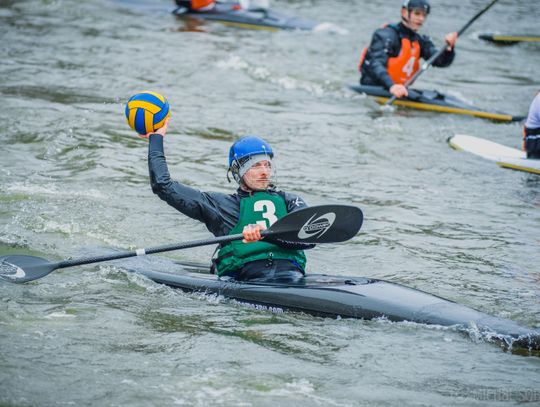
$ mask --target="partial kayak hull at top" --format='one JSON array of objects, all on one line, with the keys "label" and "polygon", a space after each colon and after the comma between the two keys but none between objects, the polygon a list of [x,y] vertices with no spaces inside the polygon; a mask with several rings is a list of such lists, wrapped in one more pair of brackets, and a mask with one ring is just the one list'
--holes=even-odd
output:
[{"label": "partial kayak hull at top", "polygon": [[491,42],[498,45],[513,45],[522,42],[540,42],[540,35],[526,34],[498,34],[487,33],[481,34],[479,36],[480,39]]},{"label": "partial kayak hull at top", "polygon": [[285,30],[292,30],[315,31],[322,30],[328,24],[324,23],[319,23],[272,9],[255,9],[251,10],[239,9],[234,8],[232,3],[217,3],[215,7],[211,10],[198,12],[189,10],[182,7],[176,9],[172,12],[180,18],[189,19],[213,21],[227,25],[242,28],[274,31]]},{"label": "partial kayak hull at top", "polygon": [[[190,292],[202,292],[230,298],[262,310],[301,312],[317,316],[366,319],[383,318],[396,322],[403,321],[454,327],[459,331],[481,337],[488,341],[494,341],[506,348],[510,347],[517,352],[523,351],[537,353],[540,349],[540,331],[522,326],[509,319],[492,316],[446,299],[415,289],[387,281],[360,277],[335,276],[320,274],[308,274],[303,278],[294,281],[277,279],[261,282],[251,281],[241,282],[225,277],[220,278],[209,273],[209,267],[203,264],[191,263],[174,263],[164,259],[153,257],[132,265],[123,265],[126,270],[142,275],[155,282]],[[161,263],[156,267],[154,260]]]},{"label": "partial kayak hull at top", "polygon": [[111,0],[115,3],[123,7],[129,8],[131,12],[142,13],[160,13],[172,14],[187,21],[195,21],[199,22],[210,21],[214,21],[227,25],[242,28],[274,31],[285,30],[294,30],[315,31],[328,29],[331,32],[333,25],[326,23],[319,23],[291,15],[277,10],[269,9],[256,9],[252,10],[236,9],[232,6],[237,3],[216,3],[216,5],[212,10],[196,12],[183,7],[179,7],[174,4],[165,4],[153,2],[150,0]]},{"label": "partial kayak hull at top", "polygon": [[487,160],[494,161],[500,166],[504,168],[512,169],[536,174],[540,174],[540,159],[527,158],[525,152],[514,148],[509,147],[484,139],[467,135],[459,134],[448,138],[449,145],[455,149],[465,151],[481,157]]},{"label": "partial kayak hull at top", "polygon": [[[524,116],[516,116],[509,114],[485,110],[469,104],[454,97],[440,93],[434,90],[429,90],[409,89],[409,96],[405,98],[397,99],[393,102],[393,105],[422,110],[435,112],[468,115],[495,121],[506,122],[520,121],[524,119]],[[385,104],[392,96],[384,87],[365,85],[350,85],[349,88],[358,93],[367,95],[373,97],[380,104]]]}]

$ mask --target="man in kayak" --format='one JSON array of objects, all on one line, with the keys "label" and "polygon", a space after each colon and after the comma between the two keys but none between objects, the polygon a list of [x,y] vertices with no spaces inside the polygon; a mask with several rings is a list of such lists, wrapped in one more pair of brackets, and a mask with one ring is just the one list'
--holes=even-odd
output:
[{"label": "man in kayak", "polygon": [[524,126],[523,139],[523,150],[527,152],[527,158],[533,158],[540,159],[540,91],[537,93],[530,106],[527,118]]},{"label": "man in kayak", "polygon": [[[430,11],[430,4],[425,0],[405,0],[401,10],[401,22],[397,24],[390,24],[375,31],[369,48],[364,48],[360,59],[359,68],[361,72],[360,84],[364,85],[381,86],[385,88],[394,96],[399,98],[408,96],[408,91],[404,84],[420,69],[419,62],[420,57],[427,60],[438,51],[429,37],[417,33],[422,26]],[[434,61],[433,65],[439,67],[448,67],[452,62],[455,55],[454,48],[457,38],[457,31],[446,35],[445,40],[448,47],[443,54]]]},{"label": "man in kayak", "polygon": [[165,157],[163,142],[168,126],[168,122],[154,133],[143,136],[149,138],[149,148],[148,161],[152,191],[169,204],[187,216],[205,223],[208,230],[216,236],[220,236],[243,233],[244,241],[234,241],[220,247],[216,257],[213,262],[215,270],[219,276],[230,276],[240,280],[284,278],[291,280],[301,278],[304,274],[306,259],[303,250],[314,247],[314,245],[291,243],[277,239],[261,241],[261,230],[268,228],[276,221],[290,212],[306,207],[306,203],[296,195],[277,190],[271,182],[274,173],[273,158],[273,151],[267,142],[258,137],[252,136],[244,137],[235,142],[230,148],[228,178],[230,173],[239,186],[235,193],[203,192],[175,181],[171,180]]}]

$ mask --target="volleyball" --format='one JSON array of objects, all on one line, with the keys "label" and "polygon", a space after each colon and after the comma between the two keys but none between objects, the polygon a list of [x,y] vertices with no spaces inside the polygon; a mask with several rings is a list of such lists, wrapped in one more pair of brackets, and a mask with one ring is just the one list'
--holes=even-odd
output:
[{"label": "volleyball", "polygon": [[164,125],[165,120],[169,117],[169,104],[165,97],[157,93],[149,91],[144,91],[131,97],[126,104],[125,113],[129,126],[137,132],[142,135],[155,131]]}]

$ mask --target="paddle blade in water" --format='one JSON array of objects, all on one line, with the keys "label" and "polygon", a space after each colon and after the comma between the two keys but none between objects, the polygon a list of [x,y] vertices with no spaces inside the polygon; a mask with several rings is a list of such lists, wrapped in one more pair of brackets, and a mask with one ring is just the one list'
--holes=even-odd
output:
[{"label": "paddle blade in water", "polygon": [[0,278],[13,283],[23,283],[44,277],[57,268],[57,264],[36,256],[18,255],[12,255],[0,257]]},{"label": "paddle blade in water", "polygon": [[382,104],[380,108],[383,112],[388,113],[394,113],[396,109],[394,106],[395,105],[387,104]]},{"label": "paddle blade in water", "polygon": [[285,241],[308,243],[332,243],[345,241],[350,239],[356,235],[360,229],[363,221],[363,215],[361,210],[355,206],[341,205],[322,205],[302,209],[291,213],[277,222],[267,231],[262,233],[265,235],[275,237]]}]

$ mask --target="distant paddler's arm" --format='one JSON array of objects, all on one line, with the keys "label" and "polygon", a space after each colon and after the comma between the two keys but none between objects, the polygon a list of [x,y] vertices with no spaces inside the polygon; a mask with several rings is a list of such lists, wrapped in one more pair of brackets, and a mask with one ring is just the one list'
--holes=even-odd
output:
[{"label": "distant paddler's arm", "polygon": [[[445,40],[447,47],[443,53],[434,61],[432,65],[438,67],[447,67],[451,65],[455,57],[455,45],[457,41],[457,32],[453,32],[446,35]],[[435,54],[440,51],[439,50],[428,37],[422,37],[422,41],[421,48],[422,52],[421,56],[424,60],[428,60]]]},{"label": "distant paddler's arm", "polygon": [[406,87],[393,81],[388,73],[387,65],[388,65],[389,54],[392,50],[390,49],[394,41],[392,39],[395,34],[391,28],[377,30],[374,34],[370,49],[370,68],[378,83],[383,85],[385,89],[389,91],[395,97],[400,98],[408,96],[408,92]]},{"label": "distant paddler's arm", "polygon": [[[528,114],[523,127],[523,143],[522,147],[524,151],[540,151],[540,137],[535,137],[540,135],[540,90],[537,91],[533,100],[529,108]],[[526,146],[526,143],[529,144],[529,147]],[[527,137],[532,136],[534,137]]]},{"label": "distant paddler's arm", "polygon": [[394,81],[390,77],[387,70],[388,59],[389,57],[389,52],[392,52],[391,48],[393,41],[391,36],[395,35],[392,29],[388,28],[375,30],[369,49],[370,58],[369,59],[370,71],[377,81],[388,90],[394,85]]}]

